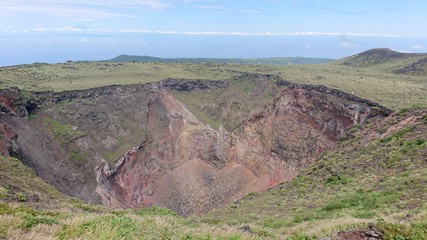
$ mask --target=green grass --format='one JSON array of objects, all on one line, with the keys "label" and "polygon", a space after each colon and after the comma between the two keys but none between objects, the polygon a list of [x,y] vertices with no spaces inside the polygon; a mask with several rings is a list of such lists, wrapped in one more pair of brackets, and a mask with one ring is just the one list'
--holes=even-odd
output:
[{"label": "green grass", "polygon": [[71,160],[73,160],[79,164],[83,164],[87,162],[88,156],[83,150],[79,149],[72,143],[77,139],[86,135],[84,132],[79,130],[75,127],[69,124],[64,124],[56,120],[47,117],[43,119],[43,123],[45,123],[50,132],[55,139],[57,141],[61,144],[68,149],[68,154]]},{"label": "green grass", "polygon": [[[143,237],[137,234],[142,232],[143,226],[138,224],[130,218],[126,216],[109,216],[107,217],[101,217],[88,221],[83,221],[82,223],[74,225],[64,225],[61,230],[58,234],[58,238],[61,239],[87,238],[98,239],[134,239]],[[97,228],[109,228],[111,231],[96,231]]]},{"label": "green grass", "polygon": [[385,232],[384,237],[384,239],[402,240],[417,239],[425,239],[427,235],[427,221],[424,219],[423,221],[411,224],[402,224],[390,223],[385,221],[381,219],[382,220],[379,220],[377,225],[379,229]]},{"label": "green grass", "polygon": [[156,206],[152,206],[150,207],[145,207],[135,211],[135,214],[137,215],[144,216],[142,215],[153,216],[176,216],[177,214],[173,211],[169,209]]},{"label": "green grass", "polygon": [[326,186],[335,185],[343,185],[348,183],[352,181],[348,176],[342,175],[334,175],[336,176],[331,176],[327,178],[325,184]]},{"label": "green grass", "polygon": [[203,102],[197,101],[204,95],[203,91],[195,90],[197,91],[188,92],[184,92],[172,91],[173,94],[178,97],[178,99],[186,104],[186,106],[199,120],[208,125],[214,129],[218,130],[221,124],[220,120],[215,116],[210,116],[210,114],[206,112],[201,109],[200,104]]},{"label": "green grass", "polygon": [[228,232],[213,231],[212,227],[205,225],[194,228],[189,228],[182,224],[182,218],[174,217],[135,216],[132,212],[125,215],[115,216],[116,215],[95,216],[87,220],[82,221],[69,225],[65,224],[57,234],[59,239],[147,239],[231,239],[249,239],[251,238],[235,230],[234,232]]},{"label": "green grass", "polygon": [[413,104],[427,105],[427,98],[425,93],[427,85],[423,74],[395,74],[394,70],[402,68],[419,59],[415,58],[398,59],[378,64],[356,67],[341,65],[339,61],[327,64],[284,66],[211,63],[200,64],[192,63],[134,63],[130,62],[124,63],[102,62],[79,62],[63,64],[40,64],[5,67],[0,68],[0,88],[11,87],[15,86],[27,90],[48,90],[59,91],[77,89],[83,89],[116,84],[130,84],[154,82],[167,78],[220,80],[232,78],[244,72],[270,74],[275,74],[285,79],[301,83],[323,85],[342,90],[373,101],[395,110],[412,106]]},{"label": "green grass", "polygon": [[147,212],[143,213],[139,211],[123,210],[119,212],[110,211],[100,212],[63,212],[59,214],[52,214],[47,212],[32,210],[27,210],[21,207],[13,207],[9,204],[0,204],[0,236],[4,238],[33,239],[44,239],[48,238],[61,239],[231,239],[257,239],[241,232],[236,228],[225,226],[215,226],[207,223],[199,222],[190,226],[189,221],[181,217],[171,214],[170,210],[157,208],[152,208]]},{"label": "green grass", "polygon": [[175,78],[196,79],[206,79],[217,80],[226,78],[239,74],[227,69],[223,71],[218,70],[218,65],[181,63],[124,63],[102,62],[72,62],[74,63],[56,64],[39,64],[4,67],[0,68],[0,79],[2,88],[7,87],[16,86],[23,89],[32,90],[48,90],[59,91],[75,89],[83,89],[116,84],[130,84],[154,82],[171,77]]},{"label": "green grass", "polygon": [[48,127],[51,131],[56,140],[57,140],[64,143],[65,142],[69,142],[74,140],[86,134],[83,133],[83,132],[72,126],[68,124],[64,124],[58,121],[52,119],[46,118],[42,119],[47,123]]},{"label": "green grass", "polygon": [[326,204],[321,210],[328,211],[335,211],[345,209],[349,209],[353,208],[359,210],[368,210],[377,209],[388,205],[389,204],[396,203],[399,199],[399,194],[393,191],[365,191],[361,189],[351,193],[340,198],[334,199]]},{"label": "green grass", "polygon": [[25,166],[18,160],[14,158],[10,158],[0,157],[0,183],[2,199],[16,199],[21,202],[27,202],[32,195],[37,195],[41,202],[42,201],[51,198],[58,199],[58,201],[65,200],[60,193],[56,189],[49,185],[39,178],[36,175],[30,168]]},{"label": "green grass", "polygon": [[116,159],[113,152],[107,151],[103,153],[102,154],[103,158],[109,162],[113,162],[115,159],[116,161]]},{"label": "green grass", "polygon": [[329,62],[333,59],[321,58],[316,58],[294,57],[281,57],[259,58],[160,58],[149,56],[125,55],[120,55],[107,61],[118,62],[158,62],[181,63],[228,63],[251,64],[260,64],[287,65],[310,64],[315,64]]},{"label": "green grass", "polygon": [[41,216],[37,217],[30,215],[24,217],[24,223],[20,226],[25,229],[30,229],[34,227],[39,224],[44,224],[49,225],[58,224],[58,221],[55,219],[51,217],[45,217]]},{"label": "green grass", "polygon": [[280,93],[274,83],[255,79],[241,79],[231,81],[229,87],[223,89],[207,90],[195,90],[188,92],[171,91],[179,100],[186,104],[187,108],[199,119],[213,128],[218,129],[221,124],[226,130],[231,131],[239,124],[251,116],[264,110],[264,106],[271,102],[276,95]]},{"label": "green grass", "polygon": [[87,160],[87,156],[85,154],[78,150],[71,150],[69,154],[71,159],[76,160],[81,162],[85,162]]},{"label": "green grass", "polygon": [[28,120],[30,121],[36,119],[37,115],[33,113],[32,113],[28,115]]}]

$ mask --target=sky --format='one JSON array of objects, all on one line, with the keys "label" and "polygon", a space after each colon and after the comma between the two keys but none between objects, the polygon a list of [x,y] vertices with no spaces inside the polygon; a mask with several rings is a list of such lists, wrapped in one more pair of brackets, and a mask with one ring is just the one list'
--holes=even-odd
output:
[{"label": "sky", "polygon": [[160,57],[256,58],[265,57],[289,57],[293,56],[339,58],[361,52],[373,48],[389,48],[396,51],[407,52],[427,52],[427,1],[422,0],[227,0],[32,0],[0,0],[0,66],[4,66],[40,62],[55,63],[70,60],[103,60],[112,58],[120,54],[145,55]]}]

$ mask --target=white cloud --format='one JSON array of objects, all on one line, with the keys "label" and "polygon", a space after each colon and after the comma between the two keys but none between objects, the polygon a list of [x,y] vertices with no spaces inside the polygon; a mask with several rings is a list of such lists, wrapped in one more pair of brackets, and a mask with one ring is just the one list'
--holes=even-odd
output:
[{"label": "white cloud", "polygon": [[161,34],[172,35],[176,35],[177,33],[173,31],[163,31],[159,30],[159,31],[152,32],[154,33]]},{"label": "white cloud", "polygon": [[1,32],[6,33],[17,33],[20,31],[17,30],[3,29],[2,28]]},{"label": "white cloud", "polygon": [[84,38],[80,40],[82,41],[80,42],[85,42],[86,43],[91,41],[86,38]]},{"label": "white cloud", "polygon": [[55,17],[63,19],[69,19],[85,21],[91,21],[97,19],[109,18],[114,17],[123,16],[107,10],[82,7],[71,7],[59,4],[59,5],[52,4],[52,5],[39,3],[35,4],[21,3],[13,3],[7,2],[0,2],[0,14],[8,13],[13,15],[14,14],[36,14]]},{"label": "white cloud", "polygon": [[406,53],[414,53],[414,51],[402,49],[397,52]]},{"label": "white cloud", "polygon": [[[167,8],[171,6],[171,4],[160,0],[139,0],[127,1],[118,0],[114,1],[109,1],[115,3],[117,4],[115,5],[120,5],[133,6],[149,8],[156,9],[163,9]],[[105,1],[101,1],[99,2],[103,2]]]},{"label": "white cloud", "polygon": [[92,0],[88,1],[84,0],[63,0],[59,1],[55,0],[40,0],[29,3],[29,1],[25,0],[2,0],[2,5],[13,7],[14,6],[19,6],[24,4],[30,6],[53,6],[74,7],[78,6],[83,7],[107,7],[105,6],[112,7],[120,7],[129,6],[145,8],[159,9],[163,9],[171,6],[171,4],[162,0],[129,0],[125,1],[121,0]]},{"label": "white cloud", "polygon": [[211,2],[215,0],[183,0],[181,1],[187,4],[193,3],[204,2]]},{"label": "white cloud", "polygon": [[76,27],[70,26],[65,26],[67,27],[55,28],[44,28],[40,27],[33,30],[33,31],[38,32],[79,32],[86,31],[84,32],[92,31],[92,29],[81,29]]},{"label": "white cloud", "polygon": [[218,11],[222,11],[226,10],[226,8],[219,6],[203,5],[197,7],[200,9],[211,10]]},{"label": "white cloud", "polygon": [[249,33],[241,32],[229,32],[211,31],[208,31],[204,32],[180,32],[176,34],[185,35],[198,35],[215,36],[247,36],[251,35]]},{"label": "white cloud", "polygon": [[84,21],[93,21],[99,19],[119,17],[127,16],[128,17],[132,16],[121,14],[119,10],[123,7],[130,7],[151,10],[162,10],[170,7],[171,4],[162,0],[129,0],[125,1],[119,0],[111,0],[107,1],[103,0],[93,0],[89,1],[79,0],[61,0],[63,1],[51,0],[28,1],[22,0],[0,0],[0,15],[5,15],[12,16],[18,14],[35,14],[56,17],[62,19]]},{"label": "white cloud", "polygon": [[[340,37],[344,36],[361,37],[359,36],[368,37],[397,38],[405,38],[405,36],[391,35],[368,34],[364,33],[353,33],[331,32],[250,32],[228,31],[183,31],[161,30],[133,29],[95,29],[84,26],[65,26],[67,27],[53,28],[49,28],[41,27],[30,30],[24,30],[0,29],[0,32],[7,34],[39,33],[44,35],[48,35],[51,33],[64,32],[62,33],[70,32],[95,35],[101,33],[112,33],[110,34],[118,33],[151,34],[178,35],[188,35],[211,36],[288,36],[333,36]],[[358,46],[345,38],[344,38],[340,44],[341,47],[346,48],[354,48]],[[421,45],[414,45],[412,49],[417,50],[423,49]],[[312,47],[308,44],[303,47],[307,48]]]},{"label": "white cloud", "polygon": [[417,45],[412,45],[410,48],[416,51],[425,51],[426,49],[426,47],[425,46],[420,44],[415,44]]},{"label": "white cloud", "polygon": [[217,13],[234,13],[253,14],[257,14],[261,13],[261,11],[254,9],[236,9],[228,8],[220,6],[210,5],[200,5],[202,6],[198,6],[197,8],[211,11]]},{"label": "white cloud", "polygon": [[238,9],[238,12],[242,13],[255,14],[260,14],[261,12],[261,11],[253,9]]},{"label": "white cloud", "polygon": [[345,48],[356,48],[357,46],[356,44],[346,41],[340,43],[340,47]]},{"label": "white cloud", "polygon": [[399,50],[399,52],[406,53],[411,53],[422,52],[426,51],[426,47],[424,45],[420,44],[416,44],[409,47],[411,48],[408,49],[403,49]]},{"label": "white cloud", "polygon": [[305,49],[310,49],[311,47],[311,45],[309,44],[307,44],[305,45],[304,46]]}]

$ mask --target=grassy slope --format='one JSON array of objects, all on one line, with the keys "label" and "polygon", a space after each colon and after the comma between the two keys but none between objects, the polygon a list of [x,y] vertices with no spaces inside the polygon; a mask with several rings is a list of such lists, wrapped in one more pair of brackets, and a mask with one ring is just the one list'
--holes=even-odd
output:
[{"label": "grassy slope", "polygon": [[[368,222],[377,223],[377,227],[385,232],[386,239],[427,239],[427,109],[406,111],[402,111],[382,122],[372,122],[363,129],[353,128],[354,136],[341,142],[336,149],[327,152],[291,182],[282,184],[264,193],[250,194],[241,200],[225,208],[212,211],[206,218],[213,219],[220,224],[229,224],[233,225],[248,224],[264,231],[265,235],[272,237],[284,236],[295,236],[302,233],[307,236],[321,237],[343,229],[359,227],[367,227]],[[404,124],[415,116],[419,120]]]},{"label": "grassy slope", "polygon": [[239,124],[253,115],[263,111],[266,105],[272,101],[275,96],[283,90],[283,87],[279,87],[271,82],[255,79],[250,80],[246,79],[232,80],[229,87],[224,89],[208,90],[194,90],[190,92],[184,91],[171,91],[180,101],[184,102],[187,106],[200,120],[216,129],[221,125],[230,132]]},{"label": "grassy slope", "polygon": [[65,197],[54,188],[46,183],[41,179],[37,177],[35,173],[29,168],[25,166],[18,160],[14,158],[7,158],[0,156],[0,201],[16,201],[28,204],[35,207],[40,207],[40,203],[47,203],[50,207],[61,208],[62,204],[73,199]]}]

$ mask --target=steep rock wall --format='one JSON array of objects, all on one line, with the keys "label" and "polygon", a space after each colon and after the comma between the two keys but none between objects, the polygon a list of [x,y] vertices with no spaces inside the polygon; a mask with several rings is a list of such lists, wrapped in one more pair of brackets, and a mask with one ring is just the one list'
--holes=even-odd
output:
[{"label": "steep rock wall", "polygon": [[102,201],[95,191],[96,183],[95,169],[104,161],[112,163],[131,147],[139,144],[145,140],[147,109],[149,99],[148,94],[157,89],[171,89],[183,91],[188,91],[194,89],[213,89],[227,87],[227,81],[188,81],[176,79],[167,79],[160,82],[141,85],[118,86],[111,86],[84,90],[61,92],[23,92],[17,89],[9,89],[0,91],[0,148],[2,155],[15,156],[34,169],[38,175],[64,193],[81,198],[90,203]]},{"label": "steep rock wall", "polygon": [[134,208],[154,204],[168,207],[182,214],[202,213],[238,198],[250,192],[265,190],[281,182],[292,179],[299,171],[310,163],[323,151],[334,146],[341,137],[345,136],[345,132],[356,124],[360,124],[373,117],[384,117],[389,113],[369,102],[355,101],[343,94],[332,94],[307,86],[290,86],[264,111],[243,122],[240,126],[230,133],[221,128],[217,131],[199,121],[181,102],[165,91],[154,93],[148,105],[147,122],[148,135],[145,144],[131,156],[114,167],[116,171],[112,172],[107,166],[99,169],[97,190],[103,198],[104,204],[114,207],[130,207]]},{"label": "steep rock wall", "polygon": [[[327,87],[296,84],[271,75],[244,74],[239,78],[223,81],[190,81],[171,79],[143,85],[113,86],[84,90],[58,93],[50,92],[25,93],[15,89],[0,91],[0,149],[3,155],[14,155],[35,170],[37,174],[63,192],[91,202],[101,201],[107,206],[136,208],[153,204],[169,207],[182,214],[202,213],[236,199],[250,192],[261,191],[292,178],[321,152],[334,146],[354,124],[361,124],[371,117],[383,117],[389,114],[389,110],[369,101]],[[169,90],[182,91],[207,90],[206,94],[216,89],[227,89],[232,81],[252,81],[255,95],[261,98],[270,91],[259,91],[256,87],[270,89],[278,96],[265,109],[239,124],[232,130],[227,131],[221,126],[216,130],[200,120],[185,104],[177,99]],[[235,120],[247,115],[247,109],[241,104],[242,108],[234,108],[232,104],[226,104],[229,108],[225,116],[233,117],[233,111],[241,111],[229,126],[236,126]],[[231,97],[228,102],[236,102]],[[213,111],[216,106],[206,110]]]}]

